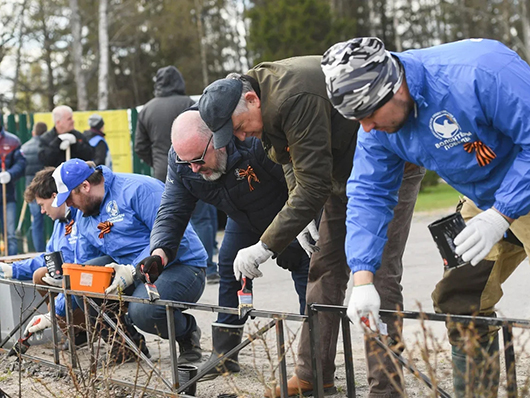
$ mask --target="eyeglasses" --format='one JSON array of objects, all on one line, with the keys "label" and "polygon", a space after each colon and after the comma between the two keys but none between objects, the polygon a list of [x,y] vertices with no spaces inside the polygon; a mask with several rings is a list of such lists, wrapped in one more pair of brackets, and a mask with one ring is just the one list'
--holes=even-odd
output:
[{"label": "eyeglasses", "polygon": [[178,156],[177,154],[176,158],[176,162],[177,164],[188,165],[194,164],[198,165],[202,165],[206,163],[204,159],[209,146],[213,138],[213,134],[212,134],[209,139],[207,144],[203,152],[201,157],[196,159],[190,160],[189,161],[181,160]]}]

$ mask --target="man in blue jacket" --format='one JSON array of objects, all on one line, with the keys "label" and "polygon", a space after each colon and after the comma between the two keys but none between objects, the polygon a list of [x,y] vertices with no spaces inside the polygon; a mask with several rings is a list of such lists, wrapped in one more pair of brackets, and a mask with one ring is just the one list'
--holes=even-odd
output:
[{"label": "man in blue jacket", "polygon": [[[238,306],[237,291],[241,289],[241,283],[234,277],[233,262],[238,250],[255,244],[271,222],[284,205],[287,198],[287,187],[282,168],[268,159],[259,140],[252,138],[241,142],[233,138],[224,148],[214,149],[212,141],[213,134],[201,119],[198,110],[188,110],[175,119],[172,129],[172,147],[169,152],[166,186],[158,214],[151,235],[151,256],[143,260],[143,264],[160,263],[165,264],[173,258],[198,200],[211,204],[228,215],[224,238],[219,254],[220,285],[219,290],[219,305],[234,308]],[[217,320],[212,326],[213,353],[209,360],[214,360],[221,354],[225,354],[241,342],[246,318],[242,319],[234,315],[219,313]],[[300,300],[300,312],[304,314],[309,258],[295,240],[277,259],[278,265],[290,271]],[[214,377],[225,371],[239,373],[238,355],[235,354],[219,368],[213,370],[208,377]]]},{"label": "man in blue jacket", "polygon": [[[58,207],[64,203],[80,210],[84,216],[78,222],[78,229],[87,240],[88,244],[107,256],[107,266],[112,266],[116,270],[113,282],[106,292],[110,294],[117,294],[118,288],[135,297],[148,298],[144,284],[134,283],[135,270],[133,264],[137,264],[143,258],[149,255],[149,239],[164,190],[164,184],[150,177],[133,174],[114,173],[105,166],[91,167],[85,162],[79,159],[72,159],[61,164],[53,174],[59,192],[53,205]],[[155,283],[161,299],[188,302],[197,302],[204,289],[206,258],[206,252],[191,226],[184,231],[180,244],[176,249],[172,261],[167,263],[161,276]],[[202,354],[200,347],[200,330],[193,315],[175,309],[175,332],[180,351],[179,362],[200,360]],[[165,307],[134,303],[129,303],[128,312],[133,323],[142,330],[168,338],[168,330]],[[78,258],[79,263],[83,263],[84,258]]]},{"label": "man in blue jacket", "polygon": [[[82,215],[76,208],[69,208],[64,204],[57,208],[51,206],[57,194],[57,190],[52,174],[55,168],[49,167],[36,173],[25,191],[25,200],[30,203],[34,201],[40,206],[42,213],[48,215],[54,222],[52,234],[46,248],[47,252],[61,252],[65,263],[76,263],[76,257],[98,257],[99,253],[94,251],[86,252],[91,247],[83,243],[83,237],[78,234],[77,221]],[[62,286],[62,280],[53,278],[49,276],[45,265],[44,254],[40,254],[36,257],[10,264],[0,263],[4,275],[10,274],[13,279],[24,280],[33,280],[37,284],[55,286]],[[73,301],[73,323],[77,327],[75,339],[78,345],[86,340],[86,333],[82,331],[85,319],[83,311]],[[29,323],[27,330],[33,333],[51,327],[51,321],[48,314],[36,315]],[[59,294],[56,298],[56,312],[61,328],[65,330],[66,315],[63,294]],[[47,291],[38,291],[43,294]]]},{"label": "man in blue jacket", "polygon": [[[378,38],[357,38],[333,46],[323,57],[322,68],[326,76],[328,94],[335,107],[345,116],[359,121],[365,133],[360,130],[352,175],[348,183],[347,252],[348,263],[354,274],[354,287],[347,313],[356,324],[363,315],[376,320],[379,309],[379,296],[371,283],[381,261],[381,256],[386,239],[386,230],[395,206],[404,163],[408,161],[435,171],[452,186],[468,197],[461,210],[468,226],[455,238],[456,252],[472,264],[447,271],[433,293],[435,308],[440,313],[494,315],[494,307],[502,295],[501,284],[527,255],[530,242],[530,156],[529,152],[530,68],[517,54],[498,42],[490,40],[472,39],[425,49],[394,53],[388,53]],[[466,384],[473,386],[473,381],[466,378],[466,359],[477,365],[493,364],[492,368],[478,371],[484,378],[475,383],[480,387],[496,393],[498,378],[498,356],[486,361],[483,354],[485,350],[492,355],[498,350],[498,330],[477,328],[480,347],[464,350],[463,339],[453,325],[449,325],[449,336],[452,347],[455,392],[460,397],[465,395]],[[524,248],[500,241],[509,228],[522,243]]]},{"label": "man in blue jacket", "polygon": [[[15,184],[18,179],[23,176],[27,161],[20,150],[21,143],[18,137],[6,131],[3,126],[0,126],[0,160],[5,168],[5,170],[0,170],[0,184],[7,186],[6,187],[7,226],[8,249],[8,255],[14,255],[18,253],[17,242],[15,234],[16,224],[16,205]],[[0,218],[4,224],[6,220],[3,220],[3,212],[0,211]]]}]

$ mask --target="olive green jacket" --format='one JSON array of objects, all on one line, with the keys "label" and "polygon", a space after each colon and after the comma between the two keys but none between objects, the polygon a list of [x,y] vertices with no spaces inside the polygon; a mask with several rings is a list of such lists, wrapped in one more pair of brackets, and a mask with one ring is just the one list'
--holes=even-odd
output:
[{"label": "olive green jacket", "polygon": [[281,253],[306,225],[317,216],[331,193],[341,196],[346,201],[345,188],[352,166],[359,123],[344,118],[336,111],[327,97],[324,76],[320,66],[321,56],[305,56],[287,59],[275,62],[264,62],[251,69],[247,74],[257,80],[260,90],[261,109],[263,122],[263,144],[271,159],[283,165],[290,190],[288,201],[261,237],[262,241],[275,253]]}]

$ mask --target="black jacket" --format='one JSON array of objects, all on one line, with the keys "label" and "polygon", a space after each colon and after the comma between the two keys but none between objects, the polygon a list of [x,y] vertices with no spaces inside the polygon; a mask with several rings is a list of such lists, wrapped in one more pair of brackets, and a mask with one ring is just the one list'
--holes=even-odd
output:
[{"label": "black jacket", "polygon": [[[16,198],[15,189],[15,185],[17,180],[24,175],[26,164],[26,159],[21,151],[21,143],[18,137],[8,132],[2,127],[0,125],[0,160],[4,158],[5,171],[9,172],[11,176],[11,181],[6,186],[6,202],[15,202]],[[2,198],[0,195],[0,205],[2,202]]]},{"label": "black jacket", "polygon": [[140,158],[154,169],[154,177],[164,182],[167,171],[167,163],[168,151],[171,145],[171,127],[174,120],[178,115],[195,103],[191,98],[185,95],[185,82],[179,70],[172,65],[158,70],[155,85],[155,98],[144,105],[138,116],[135,140],[135,152]]},{"label": "black jacket", "polygon": [[[58,136],[55,127],[41,136],[39,154],[39,160],[46,166],[56,167],[66,160],[66,151],[60,149],[60,145],[62,141]],[[84,160],[92,160],[94,156],[94,151],[82,133],[76,130],[68,132],[76,136],[77,142],[71,146],[71,158],[78,158]]]},{"label": "black jacket", "polygon": [[[175,254],[198,199],[216,207],[244,228],[261,235],[284,205],[288,196],[287,187],[281,166],[274,163],[267,157],[259,139],[251,138],[241,142],[234,137],[226,148],[228,155],[226,174],[216,181],[206,181],[198,173],[193,173],[188,166],[175,164],[176,154],[172,147],[168,156],[169,166],[165,189],[151,235],[151,251],[162,247],[171,260]],[[259,182],[242,175],[250,165]]]}]

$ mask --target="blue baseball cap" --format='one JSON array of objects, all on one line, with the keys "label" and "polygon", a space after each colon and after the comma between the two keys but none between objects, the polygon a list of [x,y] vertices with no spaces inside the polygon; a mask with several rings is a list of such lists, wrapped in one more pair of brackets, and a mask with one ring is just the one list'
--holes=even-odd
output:
[{"label": "blue baseball cap", "polygon": [[205,88],[202,95],[199,100],[198,105],[199,112],[202,119],[213,133],[213,138],[214,148],[217,149],[224,147],[231,141],[233,134],[233,125],[231,117],[241,97],[243,85],[241,81],[236,79],[219,79]]},{"label": "blue baseball cap", "polygon": [[75,158],[62,163],[56,169],[52,175],[56,184],[58,193],[52,204],[53,207],[60,207],[68,198],[71,192],[91,175],[96,171],[84,161],[80,159]]}]

